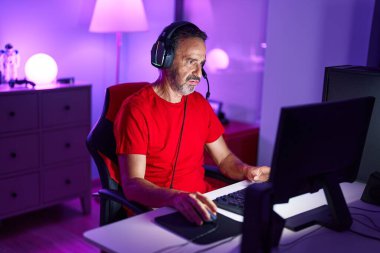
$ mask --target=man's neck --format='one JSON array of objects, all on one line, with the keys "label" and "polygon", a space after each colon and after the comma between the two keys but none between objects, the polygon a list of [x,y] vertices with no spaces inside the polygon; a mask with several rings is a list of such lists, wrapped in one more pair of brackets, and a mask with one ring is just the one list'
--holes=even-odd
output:
[{"label": "man's neck", "polygon": [[168,80],[160,79],[157,80],[157,81],[153,83],[153,89],[158,96],[167,101],[171,103],[177,103],[181,102],[182,96],[184,96],[180,94],[172,89]]}]

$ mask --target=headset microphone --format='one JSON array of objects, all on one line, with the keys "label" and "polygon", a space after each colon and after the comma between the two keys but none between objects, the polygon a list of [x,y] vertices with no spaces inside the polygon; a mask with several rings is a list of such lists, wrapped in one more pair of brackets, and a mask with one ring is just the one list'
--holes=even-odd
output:
[{"label": "headset microphone", "polygon": [[209,82],[207,77],[207,73],[205,71],[203,67],[202,70],[202,75],[207,82],[207,89],[206,98],[207,100],[210,96],[210,89]]}]

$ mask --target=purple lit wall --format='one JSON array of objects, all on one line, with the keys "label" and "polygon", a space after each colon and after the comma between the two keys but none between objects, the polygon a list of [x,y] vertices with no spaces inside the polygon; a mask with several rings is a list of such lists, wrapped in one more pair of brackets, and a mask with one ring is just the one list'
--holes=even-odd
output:
[{"label": "purple lit wall", "polygon": [[[95,0],[58,0],[54,1],[44,0],[1,0],[0,27],[0,48],[4,48],[6,43],[11,43],[21,54],[21,66],[18,72],[20,79],[24,77],[24,66],[27,59],[34,54],[42,52],[51,55],[56,61],[59,68],[58,77],[74,77],[78,81],[90,82],[93,86],[92,97],[92,120],[94,124],[101,112],[104,98],[105,88],[115,83],[115,71],[116,53],[115,34],[90,33],[89,27]],[[207,44],[208,49],[219,47],[224,49],[230,55],[230,65],[228,69],[213,73],[208,73],[211,86],[211,98],[222,101],[227,117],[250,122],[254,122],[259,119],[262,70],[262,63],[254,60],[263,58],[264,51],[258,46],[264,38],[265,30],[266,0],[257,0],[253,1],[241,0],[232,1],[228,0],[191,0],[184,3],[184,14],[187,19],[196,23],[210,35]],[[123,33],[123,44],[121,50],[121,69],[120,82],[147,81],[151,82],[156,79],[158,71],[150,65],[150,48],[163,28],[174,20],[174,10],[175,0],[143,0],[149,27],[147,32]],[[199,92],[205,93],[207,84],[203,81],[199,88]],[[93,165],[93,176],[97,177],[96,169]]]},{"label": "purple lit wall", "polygon": [[[116,46],[115,34],[90,33],[89,28],[95,0],[57,0],[53,1],[45,0],[1,0],[0,27],[0,48],[3,49],[6,43],[11,43],[21,54],[21,64],[18,74],[19,78],[25,78],[24,66],[27,59],[34,54],[43,52],[49,54],[56,60],[59,69],[58,77],[74,77],[78,81],[92,83],[92,122],[95,123],[101,113],[106,87],[115,83]],[[150,49],[163,27],[174,20],[174,0],[157,1],[153,0],[143,0],[149,25],[149,32],[123,33],[123,45],[121,51],[121,69],[120,82],[145,81],[154,81],[157,75],[157,70],[150,65]],[[98,177],[97,169],[93,166],[93,177]]]},{"label": "purple lit wall", "polygon": [[[104,98],[104,89],[115,82],[114,75],[115,71],[116,53],[115,34],[92,33],[88,31],[93,9],[95,4],[95,0],[60,0],[56,1],[40,0],[33,1],[25,0],[14,1],[10,0],[1,0],[0,29],[0,47],[3,48],[6,43],[11,43],[21,54],[21,66],[19,70],[19,77],[24,78],[24,65],[27,58],[36,53],[43,52],[52,56],[57,62],[59,69],[58,77],[74,77],[78,80],[93,83],[93,122],[97,119],[102,108],[101,104]],[[150,66],[150,48],[163,26],[172,21],[174,14],[174,0],[165,0],[165,4],[159,4],[154,0],[144,0],[145,8],[149,24],[149,31],[126,34],[123,34],[123,43],[121,61],[121,71],[120,80],[124,82],[131,81],[154,80],[157,72]]]},{"label": "purple lit wall", "polygon": [[329,66],[350,64],[355,65],[366,65],[372,18],[375,0],[321,0],[315,1],[293,0],[285,1],[269,1],[267,29],[267,40],[268,46],[266,54],[266,66],[264,76],[262,102],[262,112],[259,147],[259,163],[270,165],[278,121],[281,106],[294,105],[315,102],[320,102],[322,98],[324,67]]},{"label": "purple lit wall", "polygon": [[[210,99],[218,100],[223,102],[223,110],[228,118],[253,123],[260,121],[261,99],[261,91],[264,62],[264,55],[265,51],[261,46],[265,41],[267,8],[268,0],[256,0],[252,1],[242,0],[235,1],[227,0],[184,0],[185,19],[190,20],[206,31],[209,37],[206,43],[208,52],[215,48],[221,48],[228,54],[230,61],[228,68],[213,72],[206,68],[210,82],[211,90],[211,95]],[[204,94],[206,90],[206,85],[201,85],[199,90]]]},{"label": "purple lit wall", "polygon": [[[184,16],[197,24],[208,33],[207,49],[222,48],[230,56],[230,66],[226,69],[208,73],[211,87],[211,98],[222,101],[228,118],[250,122],[261,121],[259,152],[259,161],[262,165],[270,163],[280,106],[320,101],[322,89],[324,66],[346,64],[365,65],[374,0],[320,0],[316,1],[294,0],[271,1],[267,0],[186,0],[184,4]],[[21,66],[19,76],[24,77],[23,67],[27,58],[36,53],[44,52],[55,58],[59,68],[58,77],[74,77],[79,81],[84,81],[93,84],[92,111],[92,122],[96,121],[102,109],[105,88],[115,83],[116,46],[114,34],[91,33],[88,31],[95,0],[1,0],[0,29],[0,49],[10,42],[21,53]],[[174,20],[174,8],[175,0],[143,0],[148,21],[149,31],[123,34],[123,43],[121,51],[121,71],[120,78],[121,82],[146,81],[155,81],[158,72],[150,64],[150,49],[163,27]],[[207,89],[203,80],[199,90],[203,95]],[[267,41],[268,49],[262,49],[262,43]],[[96,168],[92,174],[97,177]]]}]

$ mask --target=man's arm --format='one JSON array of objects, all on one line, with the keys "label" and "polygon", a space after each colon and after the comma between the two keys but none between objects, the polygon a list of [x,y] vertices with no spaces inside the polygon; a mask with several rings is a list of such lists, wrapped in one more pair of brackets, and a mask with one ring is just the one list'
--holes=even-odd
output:
[{"label": "man's arm", "polygon": [[235,155],[231,152],[224,140],[223,136],[220,136],[217,140],[211,143],[206,144],[206,147],[209,153],[210,153],[222,174],[232,179],[237,180],[242,180],[247,179],[247,180],[260,182],[267,181],[269,178],[270,168],[266,166],[255,167],[247,164],[243,162]]},{"label": "man's arm", "polygon": [[132,155],[119,155],[118,160],[119,162],[121,181],[124,194],[129,200],[135,201],[143,205],[154,208],[158,207],[169,206],[174,208],[181,212],[189,221],[201,225],[204,220],[210,220],[211,218],[208,210],[209,210],[216,215],[217,208],[215,204],[209,199],[200,193],[188,193],[160,187],[144,179],[146,167],[146,155],[130,154]]}]

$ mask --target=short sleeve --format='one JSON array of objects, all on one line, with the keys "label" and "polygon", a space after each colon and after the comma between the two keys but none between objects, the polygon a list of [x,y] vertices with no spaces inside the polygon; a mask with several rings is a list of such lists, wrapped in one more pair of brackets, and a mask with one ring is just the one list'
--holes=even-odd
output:
[{"label": "short sleeve", "polygon": [[146,122],[144,115],[139,108],[130,103],[129,103],[128,99],[124,101],[115,119],[114,126],[114,133],[116,144],[116,155],[127,154],[146,154],[147,152],[148,134]]}]

